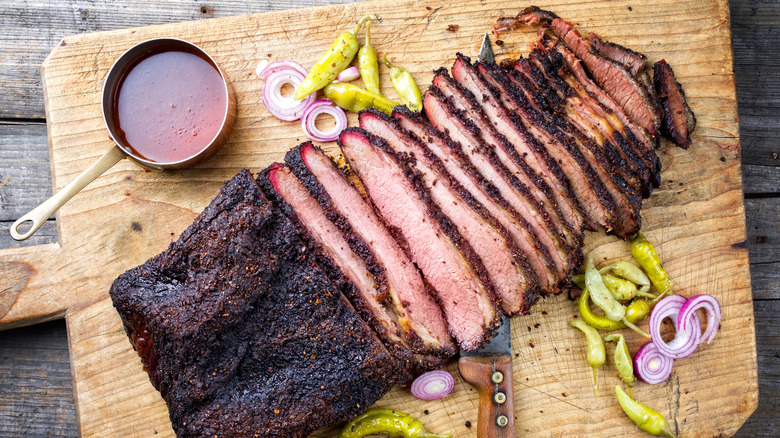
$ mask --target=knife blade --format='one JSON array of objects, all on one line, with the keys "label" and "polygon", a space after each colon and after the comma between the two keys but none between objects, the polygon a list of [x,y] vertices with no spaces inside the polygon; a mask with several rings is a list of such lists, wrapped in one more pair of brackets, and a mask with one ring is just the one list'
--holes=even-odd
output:
[{"label": "knife blade", "polygon": [[[501,324],[490,343],[483,348],[470,352],[462,352],[458,364],[459,371],[464,380],[476,388],[480,397],[477,430],[478,438],[496,437],[501,438],[515,437],[511,337],[511,319],[504,314]],[[486,32],[483,39],[478,58],[482,62],[494,62],[494,56],[489,36]]]}]

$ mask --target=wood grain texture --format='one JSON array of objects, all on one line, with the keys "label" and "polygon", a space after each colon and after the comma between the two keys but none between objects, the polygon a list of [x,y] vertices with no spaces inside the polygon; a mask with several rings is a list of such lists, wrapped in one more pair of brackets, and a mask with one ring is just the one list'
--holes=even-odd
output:
[{"label": "wood grain texture", "polygon": [[[580,10],[579,13],[572,12],[572,10],[578,8],[575,6],[564,6],[560,7],[556,7],[555,10],[564,16],[573,18],[580,17],[581,19],[580,25],[592,26],[599,25],[599,22],[606,21],[607,24],[612,22],[604,19],[603,15],[607,13],[603,11],[597,14]],[[89,345],[88,338],[85,333],[78,335],[84,337],[84,342],[80,346],[79,354],[83,354],[90,358],[84,366],[94,366],[94,363],[89,361],[99,362],[106,354],[112,357],[118,353],[107,346],[103,349],[101,344],[98,349],[93,345]],[[179,183],[179,187],[187,187],[187,183],[189,183],[193,181],[197,184],[201,184],[199,188],[214,190],[219,184],[219,176],[215,176],[214,174],[221,175],[219,172],[225,169],[207,169],[207,175],[203,177],[199,175],[191,174],[186,176],[182,179],[183,183]],[[105,305],[106,303],[99,302],[94,305],[84,307],[80,311],[74,312],[74,316],[76,314],[85,316],[89,316],[95,318],[101,318],[106,315],[107,310],[114,311],[110,307]],[[629,35],[616,35],[613,28],[609,30],[600,30],[604,36],[615,41],[623,43],[641,49],[645,47],[640,43],[634,42],[636,41],[629,42]],[[685,185],[685,189],[676,189],[679,190],[689,190],[697,193],[688,193],[692,195],[688,200],[690,201],[696,197],[695,195],[703,193],[706,196],[712,196],[712,193],[706,193],[706,191],[702,190],[701,186],[709,183],[700,179],[691,184],[684,180],[680,181],[685,181],[686,187]],[[469,400],[474,398],[474,394],[469,392],[468,390],[464,390],[461,394],[455,401],[447,405],[452,411],[452,416],[458,411],[454,410],[459,406],[457,402],[464,403],[468,403]],[[595,237],[593,242],[591,247],[598,246],[605,248],[611,248],[617,245],[616,244],[603,236]],[[706,226],[716,225],[720,219],[725,220],[729,220],[728,215],[724,215],[719,217],[715,215],[711,212],[709,212],[709,218],[706,223],[703,223],[699,225]],[[140,204],[148,202],[160,202],[164,203],[168,200],[153,199],[149,199],[151,197],[149,192],[155,191],[150,189],[150,191],[145,193],[141,193],[137,201]],[[221,160],[229,161],[235,165],[235,170],[242,165],[241,163],[244,157],[235,156],[231,153],[227,155],[227,158],[218,158]],[[201,208],[208,200],[209,196],[204,196],[203,198],[196,201],[192,202],[194,205],[191,210],[192,217],[194,217],[195,212],[199,211],[198,207]],[[686,8],[684,13],[692,14],[695,13],[703,14],[705,12],[702,11],[700,6],[688,4],[680,7]],[[109,330],[99,331],[104,330],[99,327],[90,327],[89,330],[98,330],[98,334],[99,333],[105,334],[103,336],[113,339],[116,334],[114,331]],[[674,197],[674,188],[671,184],[665,188],[666,192],[666,197],[664,202],[669,202],[668,199]],[[429,418],[430,420],[431,416],[425,416],[422,412],[422,408],[410,412],[422,418],[426,421],[426,424],[430,423]],[[247,120],[254,118],[256,123],[263,123],[262,117],[257,117],[257,108],[253,108],[256,114],[247,116]],[[563,302],[549,304],[552,306],[551,309],[556,309],[554,314],[560,314],[560,306],[567,304],[564,302]],[[728,166],[734,166],[734,163],[729,164],[731,165],[724,164],[725,167],[718,167],[718,169],[723,169],[725,173],[733,174],[733,167]],[[464,426],[465,422],[461,420],[461,424],[458,430],[466,434],[470,432],[473,433],[473,429],[470,430]],[[389,401],[388,402],[390,406],[394,405],[391,403],[397,403],[401,400],[403,400],[403,397],[397,398],[393,398],[393,393],[388,397]],[[734,183],[734,179],[724,178],[719,179],[719,183],[727,185]],[[558,369],[557,372],[562,372],[565,374],[557,374],[557,376],[562,375],[567,375],[576,373],[576,371],[582,371],[580,370],[562,370]],[[143,184],[157,184],[160,180],[150,179],[142,179]],[[127,169],[123,170],[126,174],[128,171],[130,176],[136,176],[139,170],[135,169],[129,168],[129,172]],[[133,430],[140,435],[144,435],[143,431],[144,432],[149,432],[153,433],[153,429],[139,429]],[[718,163],[714,162],[715,156],[711,157],[707,157],[707,163],[711,165],[718,165]],[[285,134],[279,134],[276,140],[284,140],[289,142],[291,140],[285,136]],[[616,18],[624,20],[623,23],[625,23],[626,17],[627,15],[629,18],[633,16],[629,14],[627,10],[623,12],[626,16],[620,16]],[[733,130],[731,133],[727,133],[725,137],[729,140],[733,140],[735,137],[735,133]],[[159,225],[160,221],[151,220],[148,224],[146,223],[143,225],[148,225],[152,226]],[[132,417],[134,418],[130,418],[130,422],[136,422],[133,424],[142,424],[138,418]],[[669,242],[665,241],[663,248],[665,248],[670,245],[674,246],[672,243],[675,239],[671,239]],[[675,63],[679,61],[672,61],[667,55],[667,58],[674,67],[677,72],[677,67]],[[637,39],[641,39],[641,32],[637,31],[633,38]],[[531,389],[536,388],[535,382],[533,383],[527,383],[530,387],[525,389]],[[93,393],[83,392],[84,396],[97,397]],[[659,47],[656,51],[660,54],[664,53],[665,48]],[[82,164],[77,163],[75,164],[69,162],[68,166],[80,167]],[[68,177],[72,177],[73,173],[62,176],[67,183]],[[547,412],[547,417],[551,411],[552,412],[551,408],[539,409]],[[572,367],[576,367],[581,361],[572,361]],[[674,153],[671,157],[666,157],[665,160],[674,160],[676,156]],[[130,357],[125,358],[132,362],[133,360],[138,361],[131,354]],[[436,16],[428,26],[436,25]],[[675,246],[677,252],[682,255],[681,247]],[[711,103],[715,101],[709,101],[706,106],[702,106],[702,108],[709,108]],[[665,207],[669,210],[673,209],[674,205],[666,205]],[[571,360],[571,358],[561,358],[560,360],[564,362]],[[414,72],[419,75],[423,74],[423,70],[418,70]],[[121,182],[112,182],[111,185],[114,186],[118,186]],[[451,421],[456,422],[458,419],[463,420],[466,418],[458,418],[457,416]],[[263,160],[271,159],[267,156],[257,161],[264,162]],[[107,411],[103,414],[116,414],[116,412],[111,411]],[[709,23],[710,26],[717,28],[717,23]],[[323,49],[320,48],[312,51],[316,57],[317,51]],[[133,185],[133,190],[138,191],[139,189],[137,185]],[[567,396],[560,396],[558,397],[564,400],[568,400]],[[110,432],[110,429],[101,429],[101,432]],[[609,429],[614,433],[618,433],[617,431],[621,429]],[[686,90],[688,90],[688,82],[683,82],[684,86],[686,86]],[[523,45],[519,52],[524,52],[525,45]],[[587,21],[587,17],[594,17],[592,21]],[[682,50],[683,54],[677,55],[684,57],[685,55],[685,50]],[[90,422],[90,427],[100,427],[91,423]],[[150,251],[150,249],[141,248],[142,251]],[[683,272],[679,270],[680,268],[680,264],[678,264],[677,272]],[[404,47],[399,49],[395,49],[395,51],[402,50],[406,50]],[[139,384],[143,388],[143,378]],[[548,401],[546,404],[551,406],[554,404]],[[717,134],[710,137],[713,139],[717,138]],[[543,412],[535,415],[540,416],[544,416]],[[89,217],[97,217],[100,215],[89,215]],[[331,41],[328,40],[323,43],[326,45]],[[685,282],[690,282],[692,278],[688,278]],[[121,342],[119,342],[115,345],[121,347]],[[699,113],[701,111],[697,108],[693,108]],[[292,146],[293,144],[281,146],[286,147]],[[557,332],[553,332],[554,335],[561,335]],[[718,32],[722,32],[722,28],[718,28]],[[544,328],[540,328],[540,336]],[[475,422],[475,418],[471,418],[471,422]],[[642,12],[647,15],[648,11],[646,10]],[[229,174],[226,176],[230,176],[229,172],[225,171],[224,173]],[[517,347],[519,351],[520,346],[516,344],[516,349]],[[568,8],[566,12],[561,8]],[[665,19],[670,18],[661,14],[662,17],[666,17]],[[110,218],[111,222],[115,220],[115,218]],[[69,319],[74,319],[77,317],[70,317],[69,315]],[[645,45],[654,43],[645,42]],[[690,165],[690,162],[686,162],[685,165]],[[634,7],[635,10],[640,9],[639,7]],[[388,45],[388,41],[385,40],[384,43]],[[148,227],[144,227],[143,230],[146,231]],[[95,417],[99,419],[99,417],[97,416],[93,416],[93,421]],[[587,430],[592,430],[593,426],[589,426],[591,427]],[[100,196],[106,196],[105,194],[101,193]],[[662,225],[656,224],[657,227],[661,227]],[[460,19],[455,23],[461,23]],[[252,67],[251,63],[248,63],[250,68]],[[665,161],[666,166],[670,164]],[[443,61],[442,63],[446,64],[447,61]],[[474,52],[476,48],[473,48],[472,52]],[[728,155],[729,159],[731,159],[731,155]],[[760,356],[758,360],[763,360]],[[110,267],[110,269],[115,269],[114,267]],[[535,350],[529,350],[533,353]],[[253,135],[246,134],[250,137]],[[434,4],[432,9],[436,7]],[[597,16],[601,16],[602,18],[598,18]],[[461,27],[461,31],[463,31],[463,27]],[[388,84],[384,84],[386,88]],[[259,87],[258,85],[257,91],[259,91]],[[710,140],[709,136],[706,140]],[[720,155],[716,158],[720,159]],[[89,160],[85,160],[88,164]],[[124,188],[124,184],[120,187]],[[201,203],[199,207],[197,203]],[[697,280],[693,280],[694,284]],[[529,327],[533,327],[533,325],[529,325]],[[96,358],[100,355],[100,359]],[[449,416],[451,412],[447,412]],[[699,92],[703,91],[700,88]],[[543,366],[542,370],[546,369]],[[152,209],[148,211],[155,211]],[[551,316],[553,314],[548,312]],[[528,404],[532,405],[530,401]],[[617,24],[615,27],[619,27]],[[716,122],[711,124],[717,124]],[[738,162],[737,164],[737,170],[738,168]],[[152,178],[149,175],[148,178]],[[102,192],[100,189],[98,192]],[[686,213],[690,213],[687,210]],[[549,303],[543,303],[546,305]],[[152,417],[156,419],[158,417]],[[615,21],[614,17],[612,20]],[[181,224],[175,225],[180,226]],[[296,133],[295,135],[300,135]],[[678,254],[678,259],[680,257]],[[607,8],[605,7],[600,9]],[[132,226],[132,223],[129,224]],[[571,396],[569,393],[568,396]],[[734,134],[734,136],[730,135]],[[153,176],[157,174],[153,174]],[[584,406],[588,406],[587,404]],[[465,49],[462,50],[466,51]]]},{"label": "wood grain texture", "polygon": [[748,247],[750,251],[751,272],[753,287],[753,298],[758,299],[780,299],[780,219],[780,198],[760,198],[758,199],[745,199],[745,206],[748,216]]}]

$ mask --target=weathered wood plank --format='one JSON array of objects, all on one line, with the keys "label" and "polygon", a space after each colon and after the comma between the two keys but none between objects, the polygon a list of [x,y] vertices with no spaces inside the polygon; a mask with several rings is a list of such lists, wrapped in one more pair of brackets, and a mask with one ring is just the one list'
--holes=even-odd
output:
[{"label": "weathered wood plank", "polygon": [[772,0],[760,0],[756,1],[730,1],[734,66],[739,104],[740,135],[743,164],[776,165],[780,164],[780,146],[776,140],[778,127],[780,123],[780,67],[778,60],[780,41],[780,3]]},{"label": "weathered wood plank", "polygon": [[206,2],[196,2],[189,0],[125,0],[118,2],[107,0],[84,0],[52,1],[34,0],[23,2],[4,1],[0,11],[0,26],[3,30],[0,40],[2,51],[2,64],[11,68],[0,68],[0,86],[4,90],[0,95],[0,118],[44,118],[44,108],[40,74],[40,65],[48,53],[66,36],[76,34],[218,17],[329,4],[347,3],[353,0],[306,0],[249,2],[241,0],[218,0]]},{"label": "weathered wood plank", "polygon": [[51,172],[49,161],[49,151],[45,123],[18,123],[0,122],[0,181],[0,221],[14,221],[52,195]]},{"label": "weathered wood plank", "polygon": [[755,299],[780,299],[780,219],[780,198],[760,198],[758,199],[745,199],[745,206],[747,219],[748,245],[750,253],[751,274],[753,289],[753,295]]},{"label": "weathered wood plank", "polygon": [[0,436],[74,437],[78,435],[64,319],[0,333]]},{"label": "weathered wood plank", "polygon": [[780,163],[774,166],[754,165],[742,165],[743,181],[743,185],[744,193],[748,196],[758,194],[765,195],[780,196]]},{"label": "weathered wood plank", "polygon": [[780,300],[756,300],[754,304],[756,327],[757,357],[760,387],[759,392],[759,405],[756,411],[735,436],[739,438],[770,437],[777,437],[780,418],[780,371],[780,319]]}]

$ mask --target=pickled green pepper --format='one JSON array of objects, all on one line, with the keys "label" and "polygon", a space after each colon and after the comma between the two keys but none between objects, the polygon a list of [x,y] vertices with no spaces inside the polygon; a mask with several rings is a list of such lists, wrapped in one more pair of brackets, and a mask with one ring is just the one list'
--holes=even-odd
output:
[{"label": "pickled green pepper", "polygon": [[383,56],[383,62],[389,69],[391,80],[396,91],[399,96],[401,103],[413,111],[419,112],[423,109],[421,93],[411,74],[405,68],[389,63],[386,52]]},{"label": "pickled green pepper", "polygon": [[635,422],[640,429],[653,435],[663,436],[670,438],[676,438],[671,429],[667,421],[661,414],[631,398],[617,385],[615,389],[619,403],[624,412]]},{"label": "pickled green pepper", "polygon": [[634,258],[647,273],[648,277],[659,294],[662,294],[668,290],[671,291],[673,284],[669,278],[652,243],[647,240],[643,233],[639,232],[632,241],[631,246],[631,252]]},{"label": "pickled green pepper", "polygon": [[381,434],[394,437],[415,438],[448,438],[452,437],[452,433],[442,434],[443,435],[428,433],[421,422],[408,414],[396,410],[386,409],[371,409],[355,418],[344,426],[338,438],[361,438],[368,435]]},{"label": "pickled green pepper", "polygon": [[608,272],[612,272],[616,276],[629,281],[640,287],[638,290],[638,294],[652,299],[654,296],[648,292],[651,282],[642,270],[631,262],[619,260],[599,268],[599,272],[603,275]]},{"label": "pickled green pepper", "polygon": [[296,90],[293,97],[296,100],[300,100],[312,93],[321,89],[335,80],[338,74],[343,70],[348,67],[358,52],[359,46],[357,35],[363,24],[368,20],[374,20],[377,18],[372,15],[366,15],[358,21],[357,25],[352,33],[348,32],[342,33],[312,67],[304,80]]},{"label": "pickled green pepper", "polygon": [[323,88],[324,95],[338,106],[349,111],[356,112],[371,107],[376,108],[390,115],[395,107],[400,104],[380,95],[375,94],[353,84],[349,83],[334,82]]},{"label": "pickled green pepper", "polygon": [[358,67],[362,81],[366,90],[377,95],[382,95],[379,86],[379,71],[377,54],[370,43],[370,29],[371,21],[367,21],[365,31],[365,43],[360,49],[357,54],[358,60]]},{"label": "pickled green pepper", "polygon": [[626,341],[622,334],[613,333],[608,335],[603,338],[605,342],[616,342],[614,357],[614,362],[619,374],[620,378],[627,386],[629,395],[633,397],[631,387],[636,380],[634,373],[633,361],[630,354]]},{"label": "pickled green pepper", "polygon": [[628,327],[645,337],[650,339],[650,335],[641,330],[633,323],[626,319],[626,307],[624,306],[614,298],[604,283],[600,273],[596,269],[591,258],[588,258],[586,266],[585,277],[586,286],[594,303],[603,310],[607,319],[616,322],[620,321]]},{"label": "pickled green pepper", "polygon": [[582,331],[585,335],[587,342],[587,350],[586,357],[588,362],[592,368],[593,372],[594,392],[597,397],[599,395],[598,388],[598,368],[605,363],[606,359],[605,349],[602,339],[596,330],[596,329],[586,324],[583,320],[575,319],[570,322],[570,325]]}]

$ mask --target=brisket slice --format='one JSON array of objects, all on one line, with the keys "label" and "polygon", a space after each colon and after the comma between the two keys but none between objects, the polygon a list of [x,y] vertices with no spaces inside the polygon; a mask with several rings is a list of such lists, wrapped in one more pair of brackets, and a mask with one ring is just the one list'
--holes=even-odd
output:
[{"label": "brisket slice", "polygon": [[286,153],[285,161],[319,204],[333,224],[338,227],[354,252],[364,259],[369,267],[377,267],[386,282],[386,304],[393,309],[398,323],[405,338],[415,353],[430,353],[445,357],[455,353],[458,349],[450,335],[448,326],[441,309],[436,302],[429,285],[425,283],[418,269],[410,259],[398,240],[404,241],[399,232],[393,235],[367,201],[336,167],[330,158],[320,149],[310,143],[304,143]]},{"label": "brisket slice", "polygon": [[603,41],[597,34],[590,32],[588,38],[592,49],[598,54],[605,58],[610,59],[624,66],[633,76],[637,76],[644,68],[645,62],[647,58],[644,54],[637,52],[618,44],[607,41]]},{"label": "brisket slice", "polygon": [[551,242],[558,251],[562,252],[562,258],[577,258],[577,250],[581,245],[583,235],[579,232],[579,228],[570,228],[562,218],[562,213],[552,197],[552,189],[547,183],[517,152],[506,137],[496,130],[494,124],[487,116],[482,105],[477,100],[474,94],[453,80],[445,69],[441,68],[437,71],[431,86],[438,89],[472,124],[478,131],[477,135],[488,148],[492,149],[498,159],[506,168],[512,174],[527,188],[535,203],[538,214],[530,218],[545,228],[552,238]]},{"label": "brisket slice", "polygon": [[[265,170],[258,176],[258,181],[268,195],[287,214],[295,218],[307,231],[313,242],[326,257],[320,264],[333,270],[332,279],[341,279],[345,284],[341,289],[363,318],[375,331],[394,356],[409,370],[414,373],[435,368],[441,362],[437,360],[431,361],[423,356],[415,356],[408,343],[393,308],[389,305],[387,297],[387,282],[383,267],[374,260],[369,259],[373,269],[369,270],[366,261],[354,252],[342,233],[328,217],[319,204],[288,167],[276,163]],[[372,274],[379,270],[379,275]]]},{"label": "brisket slice", "polygon": [[445,169],[440,160],[415,139],[409,136],[398,126],[397,122],[384,114],[374,110],[366,110],[359,113],[360,125],[363,129],[385,139],[387,143],[395,152],[415,173],[443,214],[449,217],[480,258],[501,301],[501,306],[506,314],[527,313],[529,297],[537,295],[537,284],[525,259],[526,255],[516,246],[506,230],[472,194],[472,190],[463,186]]},{"label": "brisket slice", "polygon": [[663,134],[677,145],[685,149],[689,149],[691,142],[690,136],[696,126],[696,119],[685,98],[685,94],[681,86],[676,80],[672,69],[664,59],[654,64],[653,68],[654,72],[655,89],[663,106],[664,115],[662,129]]},{"label": "brisket slice", "polygon": [[463,350],[473,350],[479,348],[489,340],[500,318],[498,302],[481,261],[454,225],[433,202],[429,193],[423,185],[409,176],[411,170],[403,166],[384,140],[358,128],[349,128],[340,133],[339,144],[351,168],[361,180],[372,202],[388,224],[401,232],[408,243],[412,260],[416,263],[435,290],[453,336]]},{"label": "brisket slice", "polygon": [[594,53],[588,40],[582,37],[572,24],[561,19],[551,12],[542,10],[535,6],[531,6],[520,12],[515,18],[516,22],[528,25],[532,25],[539,22],[548,22],[551,28],[558,38],[569,46],[583,62],[596,82],[624,109],[629,116],[652,135],[657,135],[661,120],[661,116],[648,101],[648,96],[632,74],[624,65]]},{"label": "brisket slice", "polygon": [[553,238],[539,221],[534,220],[534,216],[540,215],[540,206],[536,204],[527,187],[515,178],[498,159],[493,151],[479,139],[476,130],[463,115],[436,87],[430,87],[423,98],[426,115],[435,128],[448,134],[455,144],[462,148],[463,154],[478,171],[484,180],[489,181],[497,190],[500,197],[525,220],[529,227],[529,232],[540,249],[544,249],[548,267],[556,280],[544,289],[551,294],[568,283],[568,260],[557,251]]},{"label": "brisket slice", "polygon": [[[538,284],[547,293],[557,287],[557,280],[546,247],[537,240],[526,220],[501,196],[497,188],[481,174],[465,155],[461,146],[426,122],[420,115],[398,106],[393,112],[393,116],[409,136],[417,139],[426,150],[436,156],[449,173],[465,187],[470,187],[472,194],[499,222],[511,235],[516,245],[524,251]],[[527,300],[528,305],[532,304],[531,300]]]},{"label": "brisket slice", "polygon": [[551,157],[557,161],[566,176],[569,186],[574,193],[577,201],[591,222],[601,225],[610,230],[614,228],[616,212],[615,206],[603,184],[579,150],[564,135],[558,128],[534,108],[523,93],[511,81],[506,72],[494,64],[477,64],[479,75],[497,89],[500,97],[505,105],[520,116],[526,128],[545,148]]},{"label": "brisket slice", "polygon": [[200,216],[167,250],[117,278],[109,293],[127,332],[153,383],[168,405],[172,425],[178,436],[237,436],[304,437],[316,429],[350,419],[367,408],[407,376],[310,255],[311,246],[298,225],[268,202],[246,169],[230,180]]}]

